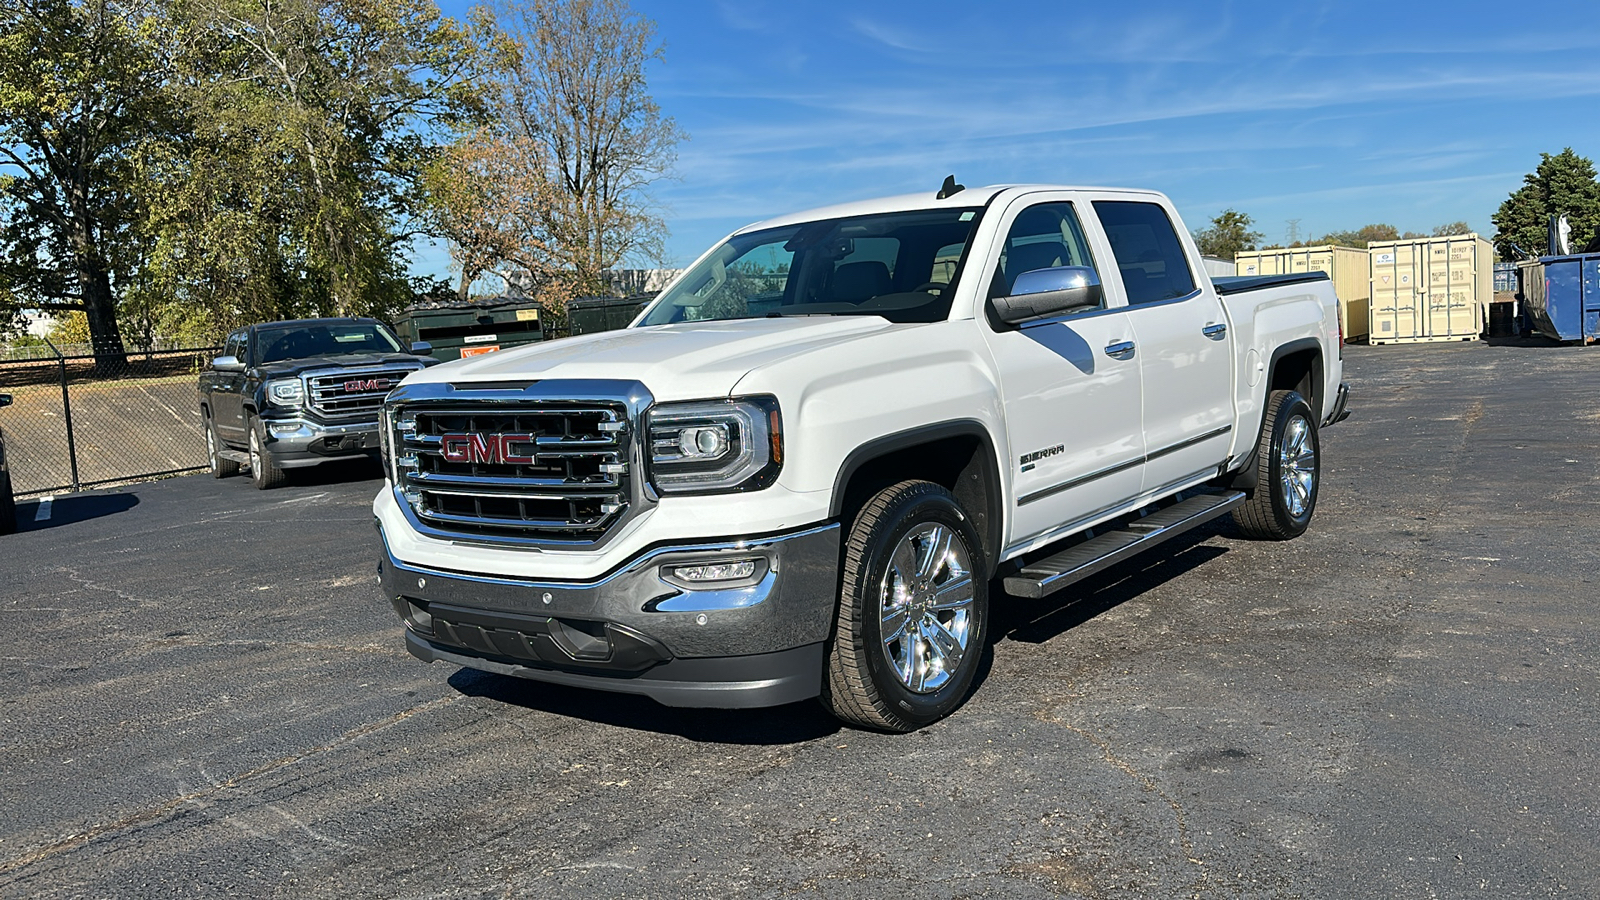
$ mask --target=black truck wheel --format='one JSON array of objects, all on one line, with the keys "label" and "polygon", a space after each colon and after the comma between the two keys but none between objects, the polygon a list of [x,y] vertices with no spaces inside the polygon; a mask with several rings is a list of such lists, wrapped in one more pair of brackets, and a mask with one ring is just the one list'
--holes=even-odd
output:
[{"label": "black truck wheel", "polygon": [[15,532],[17,528],[16,508],[12,485],[8,471],[0,471],[0,534],[9,534]]},{"label": "black truck wheel", "polygon": [[285,484],[287,479],[284,471],[273,463],[270,453],[263,448],[259,423],[253,423],[249,433],[249,451],[252,482],[257,489],[264,490],[275,488]]},{"label": "black truck wheel", "polygon": [[1315,415],[1306,401],[1297,391],[1277,390],[1269,395],[1265,413],[1265,422],[1256,452],[1256,486],[1247,500],[1233,512],[1236,524],[1248,537],[1284,541],[1298,536],[1306,530],[1315,508],[1320,480],[1320,445]]},{"label": "black truck wheel", "polygon": [[233,476],[239,474],[240,466],[238,462],[223,458],[219,455],[223,445],[220,439],[216,436],[214,424],[208,411],[205,416],[205,438],[208,461],[213,478],[219,479]]},{"label": "black truck wheel", "polygon": [[906,481],[878,492],[854,519],[847,536],[835,634],[830,644],[821,701],[839,718],[864,727],[893,732],[909,732],[943,718],[959,706],[971,691],[987,638],[988,598],[981,544],[968,516],[947,489],[926,481]]}]

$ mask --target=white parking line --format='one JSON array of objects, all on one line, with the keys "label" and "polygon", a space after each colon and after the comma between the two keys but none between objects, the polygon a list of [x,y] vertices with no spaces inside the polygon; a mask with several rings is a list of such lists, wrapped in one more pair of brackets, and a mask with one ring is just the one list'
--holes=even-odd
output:
[{"label": "white parking line", "polygon": [[53,499],[53,495],[42,498],[37,509],[34,521],[39,522],[47,521],[51,518]]}]

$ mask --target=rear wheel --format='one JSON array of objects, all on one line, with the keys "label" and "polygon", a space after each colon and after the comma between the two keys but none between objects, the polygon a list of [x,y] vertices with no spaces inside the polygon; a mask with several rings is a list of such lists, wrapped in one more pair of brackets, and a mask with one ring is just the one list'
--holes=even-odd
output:
[{"label": "rear wheel", "polygon": [[865,506],[852,524],[847,541],[835,635],[830,645],[822,701],[835,715],[856,725],[893,732],[909,732],[941,719],[959,706],[971,691],[987,636],[988,596],[980,543],[969,517],[946,489],[930,482],[909,480],[880,491]]},{"label": "rear wheel", "polygon": [[1234,511],[1235,522],[1246,535],[1257,539],[1284,540],[1299,536],[1306,530],[1315,508],[1320,481],[1320,445],[1315,416],[1306,400],[1297,391],[1281,390],[1269,394],[1265,422],[1256,452],[1256,485],[1248,500]]},{"label": "rear wheel", "polygon": [[233,476],[238,474],[240,470],[239,462],[223,458],[219,455],[222,448],[222,444],[216,435],[214,425],[208,412],[205,417],[205,436],[207,455],[211,473],[213,477],[219,479]]},{"label": "rear wheel", "polygon": [[284,484],[287,480],[284,470],[274,464],[270,454],[261,445],[260,430],[259,426],[251,426],[249,434],[249,451],[252,482],[257,489],[264,490],[275,488]]}]

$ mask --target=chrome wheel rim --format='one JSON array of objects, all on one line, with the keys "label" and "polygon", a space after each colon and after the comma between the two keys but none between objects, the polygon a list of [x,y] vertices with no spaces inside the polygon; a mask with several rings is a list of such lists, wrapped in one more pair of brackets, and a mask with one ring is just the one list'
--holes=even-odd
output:
[{"label": "chrome wheel rim", "polygon": [[250,463],[253,477],[259,477],[261,472],[260,465],[261,456],[259,445],[259,439],[252,430],[250,437],[249,449]]},{"label": "chrome wheel rim", "polygon": [[974,584],[969,551],[962,537],[949,527],[938,523],[923,523],[912,528],[895,546],[880,588],[880,645],[885,659],[902,686],[918,695],[936,692],[951,680],[967,656],[973,623]]},{"label": "chrome wheel rim", "polygon": [[1316,471],[1316,452],[1309,422],[1302,416],[1297,415],[1289,422],[1279,449],[1279,476],[1287,510],[1295,518],[1303,516],[1310,507],[1315,489]]},{"label": "chrome wheel rim", "polygon": [[208,424],[206,431],[206,447],[210,466],[214,471],[218,466],[218,459],[214,434]]}]

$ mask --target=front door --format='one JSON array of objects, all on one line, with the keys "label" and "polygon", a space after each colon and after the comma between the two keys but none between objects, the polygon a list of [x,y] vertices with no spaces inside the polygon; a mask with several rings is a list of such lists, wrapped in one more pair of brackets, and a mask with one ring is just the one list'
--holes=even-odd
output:
[{"label": "front door", "polygon": [[[1136,497],[1141,484],[1144,444],[1140,427],[1141,371],[1128,312],[1110,290],[1099,308],[1017,326],[1006,326],[991,317],[986,333],[1001,384],[1009,449],[1005,463],[1011,468],[1014,488],[1007,547],[1013,551],[1054,537]],[[1005,295],[1021,272],[1058,265],[1098,266],[1073,204],[1062,196],[1034,195],[1018,199],[1005,213],[1000,232],[1006,235],[997,263],[986,273],[989,296]]]}]

